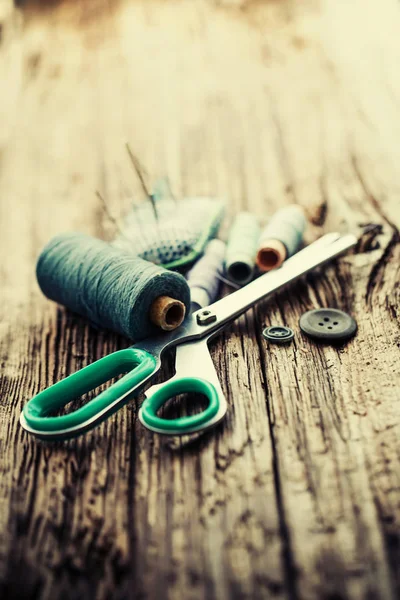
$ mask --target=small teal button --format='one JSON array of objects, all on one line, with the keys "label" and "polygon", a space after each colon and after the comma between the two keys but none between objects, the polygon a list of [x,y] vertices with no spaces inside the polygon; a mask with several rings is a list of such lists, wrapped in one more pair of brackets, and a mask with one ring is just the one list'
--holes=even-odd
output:
[{"label": "small teal button", "polygon": [[262,334],[265,339],[272,343],[283,344],[288,342],[292,340],[294,336],[294,332],[291,328],[284,326],[270,326],[263,330]]}]

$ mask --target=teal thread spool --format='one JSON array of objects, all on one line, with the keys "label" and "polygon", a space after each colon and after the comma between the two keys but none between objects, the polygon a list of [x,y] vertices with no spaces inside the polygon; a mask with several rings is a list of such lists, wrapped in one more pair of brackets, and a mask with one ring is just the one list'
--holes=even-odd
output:
[{"label": "teal thread spool", "polygon": [[255,262],[260,232],[260,228],[258,220],[254,214],[247,212],[241,212],[236,217],[231,228],[229,235],[225,260],[225,269],[228,278],[239,285],[244,285],[252,279],[255,266]]},{"label": "teal thread spool", "polygon": [[144,260],[125,253],[98,239],[79,233],[67,233],[53,238],[43,250],[38,260],[36,272],[39,285],[44,294],[50,299],[64,305],[74,312],[90,320],[95,326],[108,329],[126,336],[133,340],[138,340],[156,333],[159,329],[170,330],[174,329],[182,323],[186,312],[190,307],[190,292],[186,280],[180,274],[168,271]]},{"label": "teal thread spool", "polygon": [[279,267],[288,258],[297,252],[301,244],[307,223],[303,209],[297,205],[290,205],[276,212],[262,232],[259,240],[257,256],[257,264],[261,271],[265,272]]}]

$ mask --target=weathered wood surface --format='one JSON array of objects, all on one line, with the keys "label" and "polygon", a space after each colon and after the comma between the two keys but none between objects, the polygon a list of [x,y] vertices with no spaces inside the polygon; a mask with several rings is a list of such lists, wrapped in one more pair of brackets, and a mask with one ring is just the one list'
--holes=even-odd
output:
[{"label": "weathered wood surface", "polygon": [[[203,599],[254,598],[343,600],[399,598],[400,591],[400,429],[399,331],[400,121],[400,8],[396,0],[339,2],[335,0],[279,1],[211,0],[40,2],[15,8],[9,0],[0,4],[0,364],[0,586],[2,598],[161,598]],[[53,382],[113,350],[127,345],[127,341],[95,330],[42,297],[35,282],[34,267],[38,251],[53,234],[70,228],[108,237],[113,229],[94,191],[102,191],[113,215],[120,216],[139,189],[125,152],[128,141],[152,177],[167,172],[177,195],[214,193],[228,196],[232,212],[243,206],[260,214],[293,201],[305,206],[314,222],[310,237],[339,228],[345,230],[367,222],[381,223],[382,232],[318,276],[313,276],[243,317],[214,344],[213,353],[230,405],[224,425],[194,445],[174,450],[138,425],[135,401],[86,437],[62,444],[43,444],[23,433],[18,423],[19,411],[31,396]],[[336,306],[355,314],[360,329],[356,338],[341,349],[319,347],[300,335],[297,324],[300,313],[318,306]],[[286,348],[265,345],[260,335],[263,325],[282,322],[297,329],[296,341]]]}]

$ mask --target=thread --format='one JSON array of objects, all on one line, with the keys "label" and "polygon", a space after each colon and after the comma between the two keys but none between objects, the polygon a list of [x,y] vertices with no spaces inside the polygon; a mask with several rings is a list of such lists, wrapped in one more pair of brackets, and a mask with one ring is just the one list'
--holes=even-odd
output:
[{"label": "thread", "polygon": [[138,340],[154,334],[164,325],[161,319],[157,324],[158,328],[153,322],[158,318],[154,308],[154,301],[162,297],[168,297],[171,313],[166,312],[166,304],[159,308],[164,318],[165,328],[174,328],[182,321],[186,310],[190,309],[190,292],[185,278],[177,273],[167,271],[140,258],[129,255],[113,247],[108,243],[80,233],[67,233],[55,237],[46,245],[38,259],[36,272],[39,285],[44,294],[50,299],[64,305],[74,312],[89,319],[95,326],[108,329],[126,336],[133,340]]},{"label": "thread", "polygon": [[279,267],[284,261],[295,253],[299,248],[302,241],[307,222],[303,209],[297,205],[290,205],[276,212],[262,232],[259,241],[257,256],[257,264],[261,271],[265,272]]},{"label": "thread", "polygon": [[241,212],[236,217],[231,228],[228,239],[225,263],[226,273],[229,279],[241,285],[248,283],[253,277],[255,265],[255,260],[260,232],[260,228],[257,217],[253,214],[248,212]]},{"label": "thread", "polygon": [[216,299],[220,284],[219,275],[223,268],[226,249],[225,243],[219,239],[215,239],[210,241],[206,247],[203,257],[194,265],[187,275],[187,278],[191,293],[191,306],[194,311],[209,305]]}]

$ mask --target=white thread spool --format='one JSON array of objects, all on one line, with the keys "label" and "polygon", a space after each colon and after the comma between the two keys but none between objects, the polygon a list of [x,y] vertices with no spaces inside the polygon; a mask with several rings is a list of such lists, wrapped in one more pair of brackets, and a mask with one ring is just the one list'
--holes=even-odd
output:
[{"label": "white thread spool", "polygon": [[209,305],[215,300],[218,292],[220,282],[219,275],[223,268],[226,247],[224,242],[218,239],[214,239],[207,244],[204,254],[189,272],[187,278],[191,294],[191,306],[194,311]]},{"label": "white thread spool", "polygon": [[255,267],[255,260],[260,232],[260,228],[257,216],[249,212],[241,212],[236,215],[229,234],[225,262],[225,268],[228,279],[242,286],[248,283],[253,278]]},{"label": "white thread spool", "polygon": [[259,241],[259,245],[257,255],[257,264],[261,271],[265,272],[280,267],[284,261],[295,253],[299,249],[307,223],[304,211],[299,205],[290,205],[276,212],[262,232]]}]

